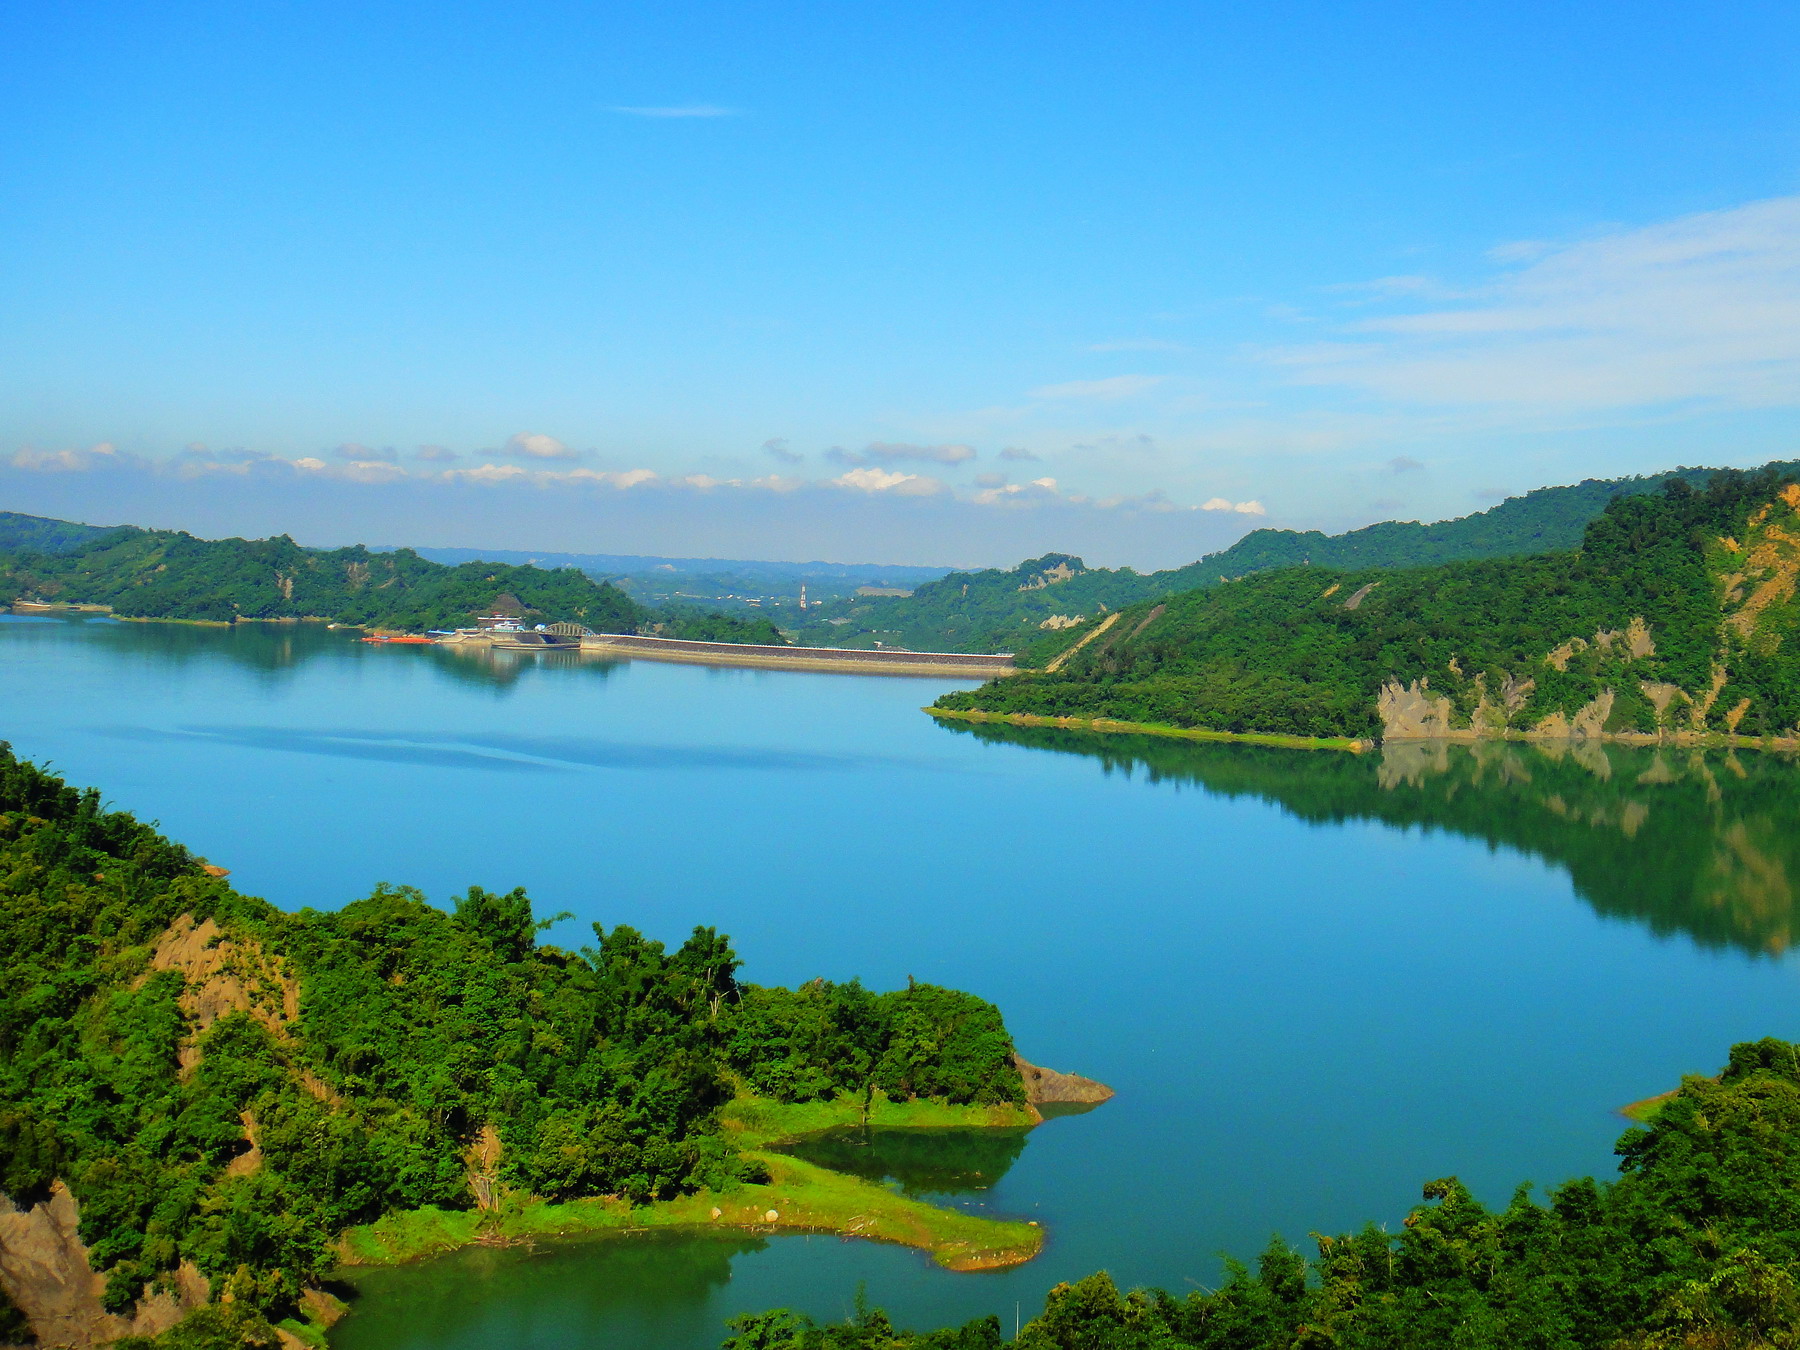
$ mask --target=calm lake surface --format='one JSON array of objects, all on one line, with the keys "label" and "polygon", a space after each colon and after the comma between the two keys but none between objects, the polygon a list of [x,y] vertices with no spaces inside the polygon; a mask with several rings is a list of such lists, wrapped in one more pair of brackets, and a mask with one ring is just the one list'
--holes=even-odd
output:
[{"label": "calm lake surface", "polygon": [[883,989],[915,977],[975,991],[1000,1005],[1025,1056],[1113,1084],[1115,1101],[1024,1134],[822,1140],[811,1146],[917,1193],[1044,1223],[1050,1242],[1039,1260],[1005,1273],[950,1275],[912,1251],[827,1238],[662,1237],[468,1253],[357,1277],[363,1296],[332,1339],[343,1350],[534,1346],[705,1350],[733,1313],[783,1304],[841,1317],[860,1289],[907,1325],[1034,1311],[1050,1284],[1106,1267],[1124,1284],[1216,1283],[1222,1253],[1250,1259],[1270,1238],[1399,1221],[1426,1180],[1455,1173],[1495,1204],[1519,1184],[1612,1170],[1618,1106],[1720,1066],[1733,1040],[1800,1034],[1794,957],[1800,767],[1778,756],[1408,746],[1368,756],[939,725],[917,710],[953,683],[367,646],[316,626],[239,628],[0,618],[0,736],[232,870],[233,883],[285,907],[337,907],[383,880],[418,885],[440,901],[468,886],[528,887],[541,913],[574,912],[549,940],[581,946],[592,922],[628,922],[672,944],[703,922],[730,933],[753,982],[859,977]]}]

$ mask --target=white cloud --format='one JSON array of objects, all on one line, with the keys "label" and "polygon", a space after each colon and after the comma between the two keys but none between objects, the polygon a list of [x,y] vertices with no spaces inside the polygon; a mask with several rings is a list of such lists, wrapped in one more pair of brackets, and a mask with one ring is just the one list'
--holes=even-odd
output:
[{"label": "white cloud", "polygon": [[[1557,244],[1514,245],[1489,255],[1504,271],[1482,286],[1426,309],[1371,318],[1341,328],[1339,340],[1272,351],[1266,356],[1302,383],[1345,387],[1405,404],[1474,406],[1549,413],[1692,405],[1770,407],[1800,405],[1800,200],[1797,195]],[[1432,293],[1419,279],[1389,279],[1390,294]]]},{"label": "white cloud", "polygon": [[562,460],[579,458],[577,453],[555,438],[542,433],[520,432],[510,437],[503,446],[502,453],[543,460]]},{"label": "white cloud", "polygon": [[124,459],[110,442],[101,442],[84,450],[68,449],[53,451],[41,451],[28,447],[20,449],[11,458],[11,464],[18,468],[47,473],[84,472],[103,465],[119,463]]},{"label": "white cloud", "polygon": [[739,110],[711,104],[694,104],[688,105],[654,106],[614,106],[611,111],[630,116],[659,119],[702,119],[740,116]]},{"label": "white cloud", "polygon": [[1002,449],[999,453],[998,458],[1005,461],[1037,461],[1040,457],[1028,448],[1017,446],[1009,446]]},{"label": "white cloud", "polygon": [[892,493],[896,495],[913,496],[932,495],[942,490],[942,484],[929,477],[874,467],[852,468],[831,481],[832,485],[873,493]]},{"label": "white cloud", "polygon": [[454,452],[445,447],[431,444],[417,446],[414,457],[422,461],[435,462],[446,462],[455,460],[460,457]]},{"label": "white cloud", "polygon": [[1200,510],[1212,512],[1233,512],[1246,515],[1265,516],[1267,512],[1261,501],[1251,500],[1235,503],[1223,497],[1214,497],[1201,504]]},{"label": "white cloud", "polygon": [[446,481],[488,484],[526,479],[530,476],[526,469],[518,465],[498,465],[489,463],[467,469],[448,470],[441,475]]},{"label": "white cloud", "polygon": [[1029,391],[1032,397],[1040,399],[1076,399],[1113,400],[1126,398],[1144,393],[1161,383],[1163,377],[1138,374],[1130,374],[1089,381],[1077,381],[1040,387]]}]

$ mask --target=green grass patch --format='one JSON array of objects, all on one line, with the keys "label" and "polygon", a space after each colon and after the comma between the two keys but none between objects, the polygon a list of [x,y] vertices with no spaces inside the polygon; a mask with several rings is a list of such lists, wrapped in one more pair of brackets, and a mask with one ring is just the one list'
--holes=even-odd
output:
[{"label": "green grass patch", "polygon": [[1043,1230],[1035,1224],[997,1220],[927,1204],[878,1183],[840,1173],[785,1154],[765,1151],[769,1145],[844,1125],[926,1128],[1017,1127],[1037,1123],[1029,1107],[1012,1104],[958,1107],[927,1101],[894,1102],[876,1093],[865,1120],[863,1098],[849,1095],[828,1102],[786,1103],[748,1096],[735,1099],[724,1111],[721,1123],[737,1144],[766,1168],[770,1180],[718,1193],[708,1191],[638,1206],[606,1197],[556,1204],[515,1195],[504,1197],[498,1209],[455,1211],[429,1207],[390,1214],[374,1223],[346,1231],[339,1240],[340,1259],[345,1266],[396,1264],[474,1244],[506,1245],[543,1239],[631,1234],[670,1228],[720,1228],[740,1231],[830,1233],[896,1243],[927,1251],[937,1263],[951,1270],[993,1269],[1028,1261],[1042,1248]]},{"label": "green grass patch", "polygon": [[1041,1119],[1030,1107],[1019,1104],[953,1106],[927,1099],[893,1101],[877,1090],[866,1106],[863,1096],[845,1093],[830,1101],[788,1103],[746,1094],[733,1099],[722,1112],[721,1125],[740,1147],[753,1150],[835,1128],[852,1125],[915,1128],[986,1128],[1032,1126]]}]

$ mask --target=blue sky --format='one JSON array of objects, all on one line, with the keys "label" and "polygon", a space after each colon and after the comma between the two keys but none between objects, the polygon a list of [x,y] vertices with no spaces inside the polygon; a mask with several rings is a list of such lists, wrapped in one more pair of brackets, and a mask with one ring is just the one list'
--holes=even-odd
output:
[{"label": "blue sky", "polygon": [[900,5],[263,4],[12,6],[0,50],[0,508],[308,539],[921,562],[1001,562],[1053,548],[1144,566],[1184,562],[1262,523],[1341,529],[1381,518],[1457,516],[1546,481],[1800,455],[1800,11],[1789,5]]}]

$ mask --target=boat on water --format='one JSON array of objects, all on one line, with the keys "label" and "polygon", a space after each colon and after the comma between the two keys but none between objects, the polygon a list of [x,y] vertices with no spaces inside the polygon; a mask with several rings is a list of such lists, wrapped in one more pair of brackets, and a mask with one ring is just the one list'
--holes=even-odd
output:
[{"label": "boat on water", "polygon": [[440,639],[429,635],[406,635],[372,635],[361,637],[360,641],[372,644],[412,645],[433,645]]}]

